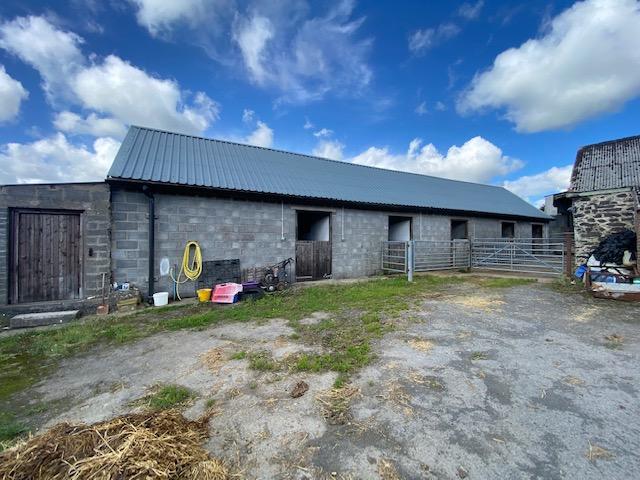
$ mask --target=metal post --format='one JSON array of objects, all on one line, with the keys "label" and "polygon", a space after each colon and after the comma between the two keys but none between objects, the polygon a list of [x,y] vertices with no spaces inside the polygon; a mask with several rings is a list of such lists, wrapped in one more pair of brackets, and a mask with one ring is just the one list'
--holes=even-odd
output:
[{"label": "metal post", "polygon": [[414,264],[414,241],[407,241],[407,278],[409,282],[413,282]]}]

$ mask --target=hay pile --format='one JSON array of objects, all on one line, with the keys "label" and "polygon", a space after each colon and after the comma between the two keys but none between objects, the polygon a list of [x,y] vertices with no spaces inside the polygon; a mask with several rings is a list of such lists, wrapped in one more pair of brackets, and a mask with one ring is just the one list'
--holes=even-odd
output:
[{"label": "hay pile", "polygon": [[4,480],[41,479],[53,480],[64,479],[146,479],[150,478],[224,480],[232,478],[222,463],[210,457],[201,445],[208,436],[208,416],[196,421],[189,421],[176,410],[126,415],[91,425],[61,423],[50,430],[0,454],[0,478]]}]

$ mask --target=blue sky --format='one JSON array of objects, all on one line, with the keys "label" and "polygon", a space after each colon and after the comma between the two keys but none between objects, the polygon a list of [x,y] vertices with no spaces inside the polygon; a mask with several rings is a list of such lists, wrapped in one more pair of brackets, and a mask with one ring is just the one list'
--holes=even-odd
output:
[{"label": "blue sky", "polygon": [[544,195],[565,188],[578,146],[639,133],[640,78],[640,4],[637,0],[533,1],[408,2],[354,1],[339,2],[199,0],[99,0],[45,2],[5,0],[0,7],[0,183],[52,182],[103,179],[128,125],[137,124],[305,153],[364,164],[505,186],[536,204]]}]

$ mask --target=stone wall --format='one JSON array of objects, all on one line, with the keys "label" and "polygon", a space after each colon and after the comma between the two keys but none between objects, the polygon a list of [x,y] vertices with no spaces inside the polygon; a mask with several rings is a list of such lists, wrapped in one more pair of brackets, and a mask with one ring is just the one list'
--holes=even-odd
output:
[{"label": "stone wall", "polygon": [[634,229],[634,219],[635,212],[633,191],[620,191],[612,193],[605,193],[573,198],[573,209],[575,244],[575,258],[578,265],[584,263],[590,254],[604,237],[624,229]]},{"label": "stone wall", "polygon": [[[166,257],[171,265],[180,264],[185,243],[189,240],[195,240],[200,244],[204,260],[239,258],[243,269],[268,265],[295,255],[296,223],[296,210],[301,209],[331,212],[333,278],[349,278],[369,276],[381,273],[381,245],[388,237],[388,215],[412,216],[413,220],[413,237],[417,240],[450,240],[450,217],[442,215],[366,210],[336,207],[311,207],[306,205],[204,196],[162,194],[155,194],[156,222],[156,265],[155,270],[156,290],[172,290],[172,282],[168,276],[160,277],[159,264]],[[118,282],[131,282],[146,292],[148,272],[148,199],[142,192],[112,187],[112,257],[113,279]],[[478,237],[499,237],[500,227],[498,219],[469,217],[471,235]],[[521,222],[518,232],[530,229],[530,222]],[[185,287],[183,292],[193,294],[193,287]],[[292,272],[295,279],[295,265]]]},{"label": "stone wall", "polygon": [[4,304],[8,302],[8,286],[9,215],[11,208],[68,210],[81,211],[81,216],[83,251],[83,273],[82,284],[84,297],[100,295],[102,273],[110,274],[110,221],[109,186],[103,182],[82,184],[12,185],[0,187],[0,303]]}]

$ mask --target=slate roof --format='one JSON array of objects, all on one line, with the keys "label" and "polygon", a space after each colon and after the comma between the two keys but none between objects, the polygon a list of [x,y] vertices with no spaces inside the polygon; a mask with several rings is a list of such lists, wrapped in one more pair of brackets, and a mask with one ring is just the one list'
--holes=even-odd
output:
[{"label": "slate roof", "polygon": [[521,198],[501,187],[459,181],[376,168],[270,149],[132,126],[129,130],[108,173],[108,179],[202,187],[230,191],[239,191],[348,202],[393,207],[398,206],[504,215],[549,220],[548,216]]},{"label": "slate roof", "polygon": [[584,192],[627,187],[635,187],[640,189],[640,135],[585,146],[578,150],[576,159],[572,173],[570,191],[579,192]]}]

